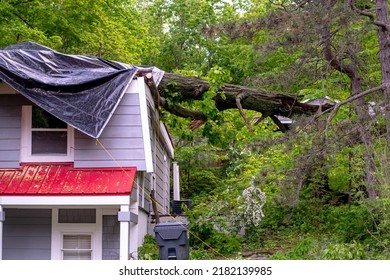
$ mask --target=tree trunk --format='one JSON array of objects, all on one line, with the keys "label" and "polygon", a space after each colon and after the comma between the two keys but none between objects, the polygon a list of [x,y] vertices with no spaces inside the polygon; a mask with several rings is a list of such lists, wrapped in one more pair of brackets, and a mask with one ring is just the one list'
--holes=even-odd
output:
[{"label": "tree trunk", "polygon": [[389,29],[390,27],[388,5],[388,0],[376,0],[376,13],[377,21],[381,23],[378,27],[379,54],[382,76],[382,80],[384,99],[384,110],[386,122],[386,135],[388,150],[389,155],[390,153],[390,31]]},{"label": "tree trunk", "polygon": [[[290,117],[304,114],[311,115],[317,112],[321,106],[303,103],[299,102],[297,95],[288,94],[231,84],[224,84],[220,89],[224,94],[219,94],[214,98],[217,109],[221,111],[229,109],[238,109],[237,99],[238,99],[242,109],[252,110],[262,113],[263,117],[267,117],[275,115]],[[194,121],[207,121],[207,117],[203,112],[192,110],[176,105],[170,104],[165,100],[168,96],[167,92],[179,93],[179,101],[194,100],[202,100],[204,93],[209,90],[210,84],[205,80],[195,77],[181,75],[179,74],[165,73],[158,87],[161,97],[161,106],[168,111],[178,116],[190,118]],[[327,104],[321,107],[323,110],[331,108],[331,105]]]},{"label": "tree trunk", "polygon": [[[331,23],[331,18],[330,14],[334,2],[331,0],[323,0],[324,10],[328,12],[323,19],[321,34],[322,38],[323,50],[324,55],[330,66],[336,70],[347,75],[351,82],[351,96],[356,95],[362,92],[362,83],[356,60],[356,56],[353,50],[349,50],[349,53],[340,53],[336,50],[334,52],[332,48]],[[365,150],[363,155],[365,164],[366,186],[369,198],[373,198],[377,197],[377,192],[375,186],[376,185],[374,176],[375,172],[374,155],[371,151],[373,147],[372,135],[368,125],[370,117],[369,114],[368,107],[364,100],[364,97],[356,99],[355,104],[356,104],[355,108],[358,119],[358,131],[363,144],[365,145]],[[350,59],[350,63],[346,63],[335,54],[344,55]]]}]

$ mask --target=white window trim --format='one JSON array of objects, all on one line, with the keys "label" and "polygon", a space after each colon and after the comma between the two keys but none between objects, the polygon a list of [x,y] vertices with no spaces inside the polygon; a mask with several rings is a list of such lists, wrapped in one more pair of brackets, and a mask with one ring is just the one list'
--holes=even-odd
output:
[{"label": "white window trim", "polygon": [[65,249],[63,248],[64,242],[64,235],[87,235],[91,236],[91,249],[80,249],[78,250],[91,252],[91,260],[93,260],[94,254],[93,246],[94,242],[94,236],[93,232],[81,232],[83,233],[77,232],[62,232],[61,235],[61,240],[60,247],[61,245],[61,249],[60,256],[62,261],[63,259],[63,255],[64,251],[73,251],[78,249]]},{"label": "white window trim", "polygon": [[[102,260],[102,209],[96,208],[96,223],[92,224],[82,223],[58,223],[58,212],[59,208],[67,208],[65,207],[56,207],[52,209],[52,230],[51,253],[51,260],[62,260],[62,243],[64,234],[92,234],[92,260]],[[79,206],[74,208],[84,208]]]},{"label": "white window trim", "polygon": [[32,106],[30,105],[28,106],[22,106],[22,123],[21,130],[22,128],[21,137],[21,162],[70,162],[74,161],[74,128],[67,124],[67,155],[62,156],[60,155],[32,155],[31,152],[32,126],[31,128],[32,118]]}]

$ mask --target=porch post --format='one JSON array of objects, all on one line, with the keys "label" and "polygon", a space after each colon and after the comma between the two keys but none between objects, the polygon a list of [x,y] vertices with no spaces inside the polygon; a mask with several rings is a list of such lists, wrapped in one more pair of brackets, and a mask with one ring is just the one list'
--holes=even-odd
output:
[{"label": "porch post", "polygon": [[3,242],[2,244],[3,232],[3,222],[5,219],[5,212],[3,212],[3,209],[1,205],[0,206],[0,260],[2,260],[2,254],[3,250],[2,246]]},{"label": "porch post", "polygon": [[[120,255],[119,259],[122,260],[128,260],[129,256],[129,230],[130,216],[129,205],[121,205],[120,210],[118,214],[118,219],[120,223]],[[129,213],[128,215],[126,214]]]}]

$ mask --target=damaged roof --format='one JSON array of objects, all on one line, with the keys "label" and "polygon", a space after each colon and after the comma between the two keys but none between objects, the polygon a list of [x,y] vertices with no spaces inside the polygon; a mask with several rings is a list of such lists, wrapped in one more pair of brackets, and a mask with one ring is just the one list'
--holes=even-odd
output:
[{"label": "damaged roof", "polygon": [[[111,117],[128,86],[137,72],[142,68],[96,57],[88,56],[63,54],[41,45],[31,42],[25,42],[0,49],[0,79],[8,84],[35,104],[75,128],[94,138],[98,138]],[[149,68],[153,72],[156,84],[161,80],[163,73],[156,68]],[[157,82],[154,74],[157,73]]]}]

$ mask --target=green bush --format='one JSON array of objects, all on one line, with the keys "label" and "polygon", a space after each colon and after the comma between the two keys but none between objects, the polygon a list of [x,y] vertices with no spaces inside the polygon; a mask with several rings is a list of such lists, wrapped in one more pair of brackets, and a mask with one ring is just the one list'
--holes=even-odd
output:
[{"label": "green bush", "polygon": [[362,260],[367,258],[367,248],[361,244],[356,242],[352,242],[354,243],[342,243],[332,244],[327,247],[323,252],[323,254],[322,258],[326,260]]},{"label": "green bush", "polygon": [[370,233],[375,231],[372,217],[369,211],[365,206],[361,205],[342,205],[344,206],[333,207],[329,207],[325,214],[326,222],[325,220],[326,227],[333,235],[336,239],[343,243],[349,243],[353,241],[360,241],[366,238],[370,237]]},{"label": "green bush", "polygon": [[314,254],[317,244],[316,240],[315,240],[311,238],[305,238],[305,239],[292,249],[290,251],[286,252],[278,252],[273,255],[272,255],[270,259],[275,260],[305,260],[316,259],[315,255]]},{"label": "green bush", "polygon": [[143,260],[159,260],[160,258],[159,253],[159,249],[156,240],[156,238],[151,235],[147,234],[149,235],[145,235],[143,245],[138,248],[138,259]]}]

